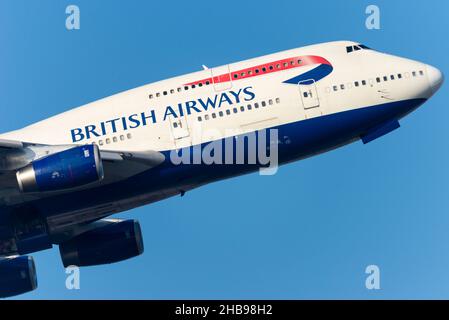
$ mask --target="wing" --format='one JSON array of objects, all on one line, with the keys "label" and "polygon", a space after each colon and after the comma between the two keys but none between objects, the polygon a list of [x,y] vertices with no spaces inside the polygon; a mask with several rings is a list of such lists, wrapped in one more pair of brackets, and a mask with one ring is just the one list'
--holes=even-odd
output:
[{"label": "wing", "polygon": [[135,152],[121,151],[106,151],[100,151],[105,171],[105,182],[111,182],[128,178],[146,170],[153,168],[164,162],[165,156],[160,152],[151,150]]},{"label": "wing", "polygon": [[[79,146],[80,145],[50,145],[38,144],[0,139],[0,204],[13,204],[38,198],[46,197],[48,193],[41,193],[37,192],[28,194],[21,193],[16,178],[16,171],[26,166],[32,162],[43,157]],[[165,160],[165,156],[161,153],[153,150],[137,151],[122,151],[100,150],[100,157],[103,164],[104,172],[104,179],[96,184],[78,187],[77,189],[91,188],[103,184],[113,183],[128,178],[159,165]],[[58,191],[56,193],[72,192],[73,188],[68,190]],[[55,191],[48,194],[54,195]]]}]

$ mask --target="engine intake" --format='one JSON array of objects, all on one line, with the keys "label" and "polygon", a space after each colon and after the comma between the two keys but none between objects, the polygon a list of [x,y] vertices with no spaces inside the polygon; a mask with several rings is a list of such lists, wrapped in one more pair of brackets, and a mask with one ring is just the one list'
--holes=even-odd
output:
[{"label": "engine intake", "polygon": [[37,279],[35,266],[33,258],[30,256],[19,256],[11,258],[5,258],[0,261],[0,298],[5,298],[25,293],[33,290],[37,288]]},{"label": "engine intake", "polygon": [[20,190],[23,192],[34,192],[55,191],[72,188],[85,185],[94,182],[102,180],[104,176],[103,167],[98,146],[94,145],[85,145],[76,147],[56,153],[34,161],[24,168],[18,171],[16,175]]},{"label": "engine intake", "polygon": [[143,241],[139,222],[135,220],[124,220],[109,219],[101,221],[108,223],[106,225],[91,230],[59,245],[62,261],[65,267],[72,265],[79,266],[90,266],[113,263],[128,259],[142,254],[144,250]]}]

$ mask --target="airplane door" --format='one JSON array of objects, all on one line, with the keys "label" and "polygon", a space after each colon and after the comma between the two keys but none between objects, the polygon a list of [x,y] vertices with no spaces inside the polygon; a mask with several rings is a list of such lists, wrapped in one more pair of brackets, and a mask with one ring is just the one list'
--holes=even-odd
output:
[{"label": "airplane door", "polygon": [[303,108],[306,110],[314,108],[318,108],[320,105],[316,84],[314,80],[312,79],[308,80],[300,81],[298,84],[299,89],[303,105]]},{"label": "airplane door", "polygon": [[216,92],[227,90],[231,88],[232,88],[232,82],[229,65],[213,68],[211,70],[211,76],[213,85]]},{"label": "airplane door", "polygon": [[183,142],[187,139],[190,140],[190,132],[188,126],[187,120],[185,116],[173,117],[175,116],[170,115],[169,118],[170,128],[172,132],[173,138],[176,146],[180,145]]}]

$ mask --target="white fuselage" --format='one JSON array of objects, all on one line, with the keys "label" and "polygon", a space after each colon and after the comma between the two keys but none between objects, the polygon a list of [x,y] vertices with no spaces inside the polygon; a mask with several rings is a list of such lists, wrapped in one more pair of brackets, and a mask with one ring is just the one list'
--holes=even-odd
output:
[{"label": "white fuselage", "polygon": [[[108,97],[39,122],[22,129],[4,134],[0,138],[51,145],[98,143],[101,149],[125,151],[154,150],[169,150],[210,141],[229,136],[236,132],[243,133],[349,110],[382,104],[387,102],[430,97],[433,93],[428,72],[434,72],[433,68],[419,62],[364,49],[347,53],[346,47],[357,43],[343,41],[310,46],[281,52],[189,74],[154,83]],[[332,72],[315,83],[318,105],[307,109],[300,86],[282,82],[314,68],[315,64],[282,68],[272,72],[259,70],[250,77],[235,78],[231,75],[229,81],[192,86],[187,84],[218,75],[230,74],[263,65],[304,56],[318,56],[327,59],[333,66]],[[186,114],[185,105],[190,101],[204,101],[217,97],[218,102],[224,92],[231,99],[232,105],[224,97],[220,107],[203,109]],[[147,124],[132,128],[133,124],[128,121],[126,131],[121,119],[133,115],[141,122],[142,113],[150,117],[153,110],[156,120],[148,118]],[[70,131],[79,127],[85,137],[86,126],[95,125],[95,133],[75,142]],[[244,95],[241,91],[239,101],[231,94],[248,87],[255,96],[249,101],[243,101]],[[240,107],[273,101],[273,106],[242,111]],[[184,116],[180,115],[178,104],[183,106]],[[231,115],[226,115],[226,109],[231,109]],[[175,113],[166,110],[170,106]],[[234,113],[234,108],[238,108],[238,112]],[[221,117],[219,111],[225,112]]]}]

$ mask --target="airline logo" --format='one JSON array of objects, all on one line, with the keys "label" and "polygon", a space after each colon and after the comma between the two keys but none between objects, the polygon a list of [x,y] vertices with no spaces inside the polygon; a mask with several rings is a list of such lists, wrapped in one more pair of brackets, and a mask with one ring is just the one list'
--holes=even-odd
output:
[{"label": "airline logo", "polygon": [[309,71],[287,80],[283,83],[293,84],[297,85],[299,83],[307,85],[308,84],[312,84],[313,82],[317,82],[327,76],[333,71],[333,67],[329,61],[321,57],[317,56],[307,56],[304,61],[304,65],[312,65],[317,64],[319,65]]}]

